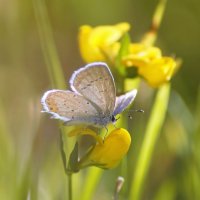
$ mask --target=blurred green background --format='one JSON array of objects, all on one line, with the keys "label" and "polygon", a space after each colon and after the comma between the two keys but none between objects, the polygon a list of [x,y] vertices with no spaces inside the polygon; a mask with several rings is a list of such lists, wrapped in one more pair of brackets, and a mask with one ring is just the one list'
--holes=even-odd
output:
[{"label": "blurred green background", "polygon": [[[28,199],[27,195],[34,190],[32,199],[66,199],[66,181],[59,149],[59,134],[55,120],[50,120],[49,116],[40,113],[41,108],[40,99],[44,92],[51,88],[44,57],[42,50],[32,1],[12,0],[0,0],[0,7],[0,143],[0,199],[4,200],[17,199]],[[200,122],[200,69],[199,65],[200,61],[200,0],[169,0],[158,35],[156,46],[160,47],[165,55],[181,58],[183,63],[179,71],[172,80],[172,89],[167,116],[165,123],[156,146],[149,173],[145,183],[142,199],[170,200],[177,199],[200,199]],[[46,4],[60,61],[62,65],[67,84],[70,76],[74,70],[85,64],[82,60],[79,53],[77,38],[79,26],[86,24],[92,25],[113,24],[126,21],[131,24],[131,37],[133,41],[139,42],[145,32],[149,29],[153,13],[158,2],[157,0],[118,0],[102,1],[90,0],[83,1],[77,0],[50,0],[46,0]],[[135,114],[132,123],[134,127],[134,135],[129,157],[130,175],[133,173],[136,159],[138,154],[153,99],[152,90],[144,84],[145,90],[141,90],[138,94],[134,108],[141,108],[146,111],[143,115]],[[114,188],[114,182],[121,169],[117,168],[105,172],[95,194],[94,199],[111,199]],[[126,180],[122,196],[126,196],[130,180]],[[84,170],[81,177],[77,175],[77,182],[81,183],[84,179]],[[79,190],[75,193],[79,194]]]}]

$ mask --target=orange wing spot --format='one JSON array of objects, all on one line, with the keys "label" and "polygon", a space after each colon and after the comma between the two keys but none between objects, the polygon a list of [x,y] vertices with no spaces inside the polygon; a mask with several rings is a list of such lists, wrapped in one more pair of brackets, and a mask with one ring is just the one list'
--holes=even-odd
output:
[{"label": "orange wing spot", "polygon": [[52,96],[51,95],[47,97],[46,102],[46,103],[48,107],[51,112],[58,112],[58,108],[54,99],[50,97]]}]

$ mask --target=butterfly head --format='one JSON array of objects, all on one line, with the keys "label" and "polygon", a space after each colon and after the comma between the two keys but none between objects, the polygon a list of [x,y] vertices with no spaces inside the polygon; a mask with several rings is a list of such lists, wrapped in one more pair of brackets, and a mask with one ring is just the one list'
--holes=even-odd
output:
[{"label": "butterfly head", "polygon": [[117,118],[113,115],[111,115],[111,120],[114,125],[120,117]]}]

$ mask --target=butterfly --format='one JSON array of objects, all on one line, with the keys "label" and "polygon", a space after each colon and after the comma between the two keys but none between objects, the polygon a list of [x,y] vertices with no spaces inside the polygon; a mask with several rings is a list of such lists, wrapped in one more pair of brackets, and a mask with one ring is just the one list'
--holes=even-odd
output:
[{"label": "butterfly", "polygon": [[100,62],[95,62],[86,65],[86,66],[79,69],[73,73],[69,81],[71,90],[61,90],[55,89],[45,92],[41,99],[41,103],[43,107],[43,112],[51,114],[52,118],[58,119],[64,121],[66,125],[74,125],[79,124],[92,125],[98,127],[106,127],[107,124],[116,122],[116,115],[119,114],[127,108],[133,101],[138,91],[135,89],[120,96],[116,98],[116,89],[114,79],[112,74],[109,68],[106,63]]}]

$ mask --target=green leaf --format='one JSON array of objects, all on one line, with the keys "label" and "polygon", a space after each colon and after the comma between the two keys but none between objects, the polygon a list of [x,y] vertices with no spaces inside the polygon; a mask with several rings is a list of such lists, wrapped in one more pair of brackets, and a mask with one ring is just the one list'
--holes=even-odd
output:
[{"label": "green leaf", "polygon": [[78,162],[78,142],[76,142],[76,143],[73,150],[72,151],[69,158],[69,163],[68,172],[77,172],[79,171]]}]

